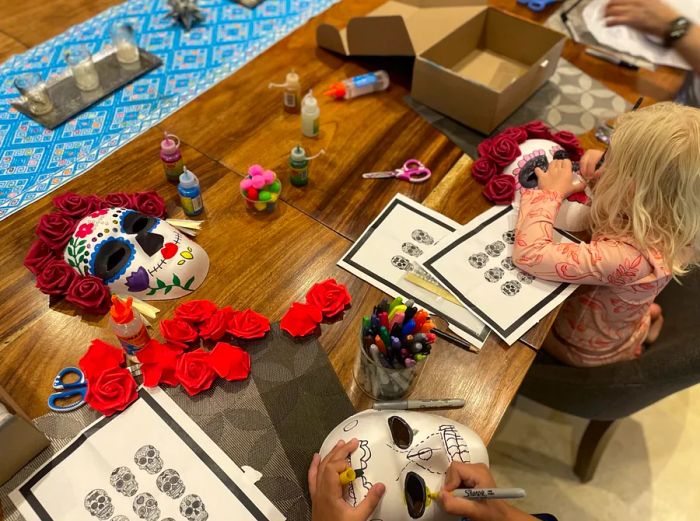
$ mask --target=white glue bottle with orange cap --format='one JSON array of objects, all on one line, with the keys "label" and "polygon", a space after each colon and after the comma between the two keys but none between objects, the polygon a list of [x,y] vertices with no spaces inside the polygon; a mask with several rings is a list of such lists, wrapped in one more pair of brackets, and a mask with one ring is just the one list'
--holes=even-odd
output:
[{"label": "white glue bottle with orange cap", "polygon": [[149,342],[150,336],[147,330],[145,322],[138,311],[133,308],[133,300],[131,296],[124,300],[120,299],[117,295],[113,295],[109,322],[112,329],[124,350],[129,357],[133,356]]}]

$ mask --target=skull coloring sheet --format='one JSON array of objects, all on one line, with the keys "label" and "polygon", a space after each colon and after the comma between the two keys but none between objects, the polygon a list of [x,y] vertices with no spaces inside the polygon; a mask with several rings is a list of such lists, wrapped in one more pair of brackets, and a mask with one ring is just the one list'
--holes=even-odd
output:
[{"label": "skull coloring sheet", "polygon": [[337,264],[343,268],[390,295],[414,299],[417,305],[448,320],[455,332],[466,339],[476,347],[481,348],[489,333],[488,327],[469,310],[434,293],[405,280],[404,275],[409,272],[416,273],[421,271],[420,264],[437,242],[453,233],[460,226],[456,222],[398,193],[375,219]]},{"label": "skull coloring sheet", "polygon": [[220,520],[281,521],[286,519],[257,488],[254,483],[161,389],[140,389],[138,399],[123,412],[110,417],[103,417],[89,426],[61,451],[9,495],[26,521],[130,521],[215,521]]},{"label": "skull coloring sheet", "polygon": [[[515,227],[518,211],[511,206],[506,207],[498,206],[489,210],[467,224],[459,231],[444,240],[423,259],[423,266],[429,271],[466,306],[487,324],[500,337],[510,345],[517,340],[543,317],[561,303],[576,289],[575,285],[547,281],[538,279],[516,267],[512,259],[512,250],[515,239]],[[555,232],[554,240],[560,242],[577,242],[576,238],[563,232]]]}]

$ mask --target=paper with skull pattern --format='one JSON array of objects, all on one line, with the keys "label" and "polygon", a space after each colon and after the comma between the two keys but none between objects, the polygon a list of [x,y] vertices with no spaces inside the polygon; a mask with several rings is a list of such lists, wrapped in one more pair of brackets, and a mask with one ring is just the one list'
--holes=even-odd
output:
[{"label": "paper with skull pattern", "polygon": [[109,418],[101,418],[89,426],[61,451],[9,495],[26,521],[127,521],[160,521],[254,520],[280,521],[286,519],[279,511],[254,485],[254,478],[248,476],[162,391],[157,388],[153,390],[142,389],[138,400],[121,413]]},{"label": "paper with skull pattern", "polygon": [[[487,324],[500,337],[510,345],[516,341],[542,318],[560,304],[576,289],[576,285],[547,281],[536,278],[520,270],[513,264],[511,254],[514,241],[518,210],[512,207],[496,206],[483,213],[439,244],[423,261],[423,265],[466,306]],[[555,232],[553,240],[563,242],[575,242],[576,238],[562,232]]]}]

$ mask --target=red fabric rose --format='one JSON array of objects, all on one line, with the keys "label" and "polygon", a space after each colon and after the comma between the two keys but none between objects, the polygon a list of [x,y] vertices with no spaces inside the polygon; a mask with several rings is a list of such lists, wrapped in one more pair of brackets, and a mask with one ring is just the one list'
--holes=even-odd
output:
[{"label": "red fabric rose", "polygon": [[505,174],[502,174],[495,176],[488,182],[483,191],[484,196],[490,201],[495,204],[502,205],[507,205],[512,203],[515,192],[515,179],[513,176]]},{"label": "red fabric rose", "polygon": [[575,134],[569,131],[560,131],[552,134],[552,140],[566,149],[570,147],[576,147],[580,146],[579,141]]},{"label": "red fabric rose", "polygon": [[182,351],[178,346],[174,346],[170,344],[163,344],[152,338],[144,347],[136,353],[136,356],[141,363],[141,370],[143,377],[143,384],[147,387],[154,387],[161,383],[173,386],[178,385],[178,380],[175,373],[177,361],[179,356]]},{"label": "red fabric rose", "polygon": [[88,381],[88,388],[86,398],[86,403],[106,416],[110,416],[116,412],[124,410],[127,406],[138,398],[137,385],[130,371],[124,368],[112,368],[103,371],[96,377]]},{"label": "red fabric rose", "polygon": [[177,318],[193,324],[205,321],[207,319],[217,310],[217,306],[213,302],[206,300],[192,300],[179,305],[175,310],[175,317]]},{"label": "red fabric rose", "polygon": [[103,281],[95,276],[88,275],[86,276],[77,276],[73,281],[68,289],[66,300],[82,309],[83,311],[94,314],[103,314],[107,312],[111,305],[110,291]]},{"label": "red fabric rose", "polygon": [[491,149],[493,145],[493,138],[487,138],[480,142],[478,146],[477,145],[477,150],[479,157],[488,157]]},{"label": "red fabric rose", "polygon": [[251,364],[249,354],[240,348],[224,342],[218,342],[210,354],[210,359],[211,365],[216,373],[221,377],[229,381],[240,380],[247,378],[250,372]]},{"label": "red fabric rose", "polygon": [[235,311],[230,315],[227,330],[230,334],[238,338],[245,339],[251,339],[262,338],[270,329],[270,323],[268,318],[250,309],[240,311]]},{"label": "red fabric rose", "polygon": [[512,137],[505,135],[499,135],[493,139],[493,145],[490,150],[488,156],[497,166],[505,167],[514,161],[520,154],[520,149],[518,144]]},{"label": "red fabric rose", "polygon": [[56,258],[55,252],[42,240],[38,239],[33,242],[24,260],[24,266],[36,276],[48,263],[50,261]]},{"label": "red fabric rose", "polygon": [[209,353],[200,348],[197,350],[185,353],[180,356],[176,365],[176,377],[190,396],[193,396],[209,388],[216,379],[216,373],[212,367]]},{"label": "red fabric rose", "polygon": [[528,133],[521,127],[511,127],[504,130],[500,135],[509,137],[516,141],[519,145],[524,142],[528,139]]},{"label": "red fabric rose", "polygon": [[103,199],[108,206],[111,207],[132,208],[136,206],[134,200],[133,194],[129,194],[121,192],[114,192],[106,195]]},{"label": "red fabric rose", "polygon": [[125,358],[123,349],[116,347],[98,339],[94,339],[83,356],[79,360],[78,364],[88,381],[95,378],[105,370],[118,368],[124,363]]},{"label": "red fabric rose", "polygon": [[478,182],[484,184],[495,175],[499,172],[499,167],[491,160],[487,157],[480,157],[472,163],[471,170],[472,177]]},{"label": "red fabric rose", "polygon": [[67,193],[53,198],[53,205],[64,214],[73,218],[81,219],[96,210],[103,208],[104,204],[103,200],[96,196],[92,195],[81,195],[73,193]]},{"label": "red fabric rose", "polygon": [[199,326],[199,335],[204,339],[218,341],[226,334],[231,319],[236,312],[229,306],[228,306],[214,312],[212,315]]},{"label": "red fabric rose", "polygon": [[543,122],[539,120],[536,120],[521,126],[521,128],[526,131],[529,138],[534,139],[552,139],[552,135],[550,130],[548,126]]},{"label": "red fabric rose", "polygon": [[37,274],[36,283],[36,287],[40,289],[43,293],[50,295],[62,295],[66,293],[71,284],[79,274],[62,259],[55,259],[47,263],[43,270]]},{"label": "red fabric rose", "polygon": [[159,328],[162,335],[165,340],[180,348],[181,350],[187,347],[187,344],[197,341],[199,337],[198,333],[194,327],[189,323],[178,318],[170,320],[166,319],[161,320],[159,324]]},{"label": "red fabric rose", "polygon": [[297,337],[305,336],[312,333],[323,318],[321,310],[316,306],[304,303],[294,302],[290,308],[280,321],[280,327],[291,335]]},{"label": "red fabric rose", "polygon": [[149,192],[141,192],[133,194],[133,202],[136,210],[144,214],[161,218],[165,217],[166,211],[165,201],[154,190]]},{"label": "red fabric rose", "polygon": [[60,212],[52,212],[47,214],[42,215],[36,229],[36,235],[42,240],[53,250],[62,250],[68,242],[77,226],[78,221]]},{"label": "red fabric rose", "polygon": [[582,191],[573,194],[568,197],[567,198],[568,201],[581,203],[582,204],[587,204],[591,201],[590,200],[588,196],[585,192],[586,191]]},{"label": "red fabric rose", "polygon": [[313,285],[306,295],[306,302],[321,310],[324,317],[328,318],[333,317],[339,314],[350,304],[352,299],[345,285],[337,283],[335,279],[331,278]]}]

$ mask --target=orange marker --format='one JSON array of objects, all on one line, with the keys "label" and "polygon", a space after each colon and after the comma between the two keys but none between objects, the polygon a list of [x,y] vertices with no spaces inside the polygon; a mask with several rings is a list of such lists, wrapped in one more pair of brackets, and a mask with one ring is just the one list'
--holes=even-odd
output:
[{"label": "orange marker", "polygon": [[379,335],[376,335],[375,339],[375,343],[382,354],[386,354],[386,347],[383,341]]}]

